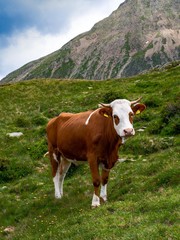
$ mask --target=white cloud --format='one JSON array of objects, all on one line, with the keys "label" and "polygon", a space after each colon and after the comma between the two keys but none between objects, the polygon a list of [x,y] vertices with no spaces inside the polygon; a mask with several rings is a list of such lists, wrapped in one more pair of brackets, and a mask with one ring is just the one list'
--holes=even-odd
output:
[{"label": "white cloud", "polygon": [[0,64],[0,68],[2,72],[0,73],[3,77],[3,71],[8,70],[12,71],[23,65],[28,62],[36,59],[46,55],[58,49],[67,41],[68,37],[68,35],[55,35],[45,34],[47,35],[42,34],[35,29],[34,27],[23,32],[14,34],[14,35],[8,38],[9,43],[6,48],[1,49]]},{"label": "white cloud", "polygon": [[[0,79],[1,79],[10,72],[15,70],[25,64],[33,60],[37,59],[46,55],[62,47],[66,43],[79,34],[89,30],[95,23],[108,16],[111,12],[117,8],[122,1],[117,1],[107,0],[104,5],[102,0],[98,3],[102,5],[101,7],[97,4],[92,5],[87,11],[87,4],[84,4],[84,10],[86,7],[86,11],[81,12],[80,14],[78,9],[75,9],[76,13],[72,14],[66,21],[65,28],[61,29],[55,33],[46,33],[42,32],[36,27],[32,27],[27,29],[23,31],[17,31],[7,38],[7,43],[4,48],[0,47]],[[91,0],[86,1],[90,7]],[[71,2],[71,9],[73,3],[69,0],[69,4]],[[65,17],[65,12],[61,14]],[[54,15],[49,15],[52,17],[57,17]],[[78,3],[83,4],[82,0]],[[58,0],[53,0],[52,2]],[[66,2],[63,0],[64,4]],[[70,22],[67,24],[68,20]],[[47,7],[47,5],[43,7]]]}]

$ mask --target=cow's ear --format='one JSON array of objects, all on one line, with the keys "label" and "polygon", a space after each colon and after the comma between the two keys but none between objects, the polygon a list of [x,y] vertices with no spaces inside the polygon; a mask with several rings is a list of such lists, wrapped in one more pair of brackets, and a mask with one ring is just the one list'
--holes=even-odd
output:
[{"label": "cow's ear", "polygon": [[146,109],[146,106],[143,104],[137,103],[139,104],[137,104],[133,106],[132,105],[132,109],[135,115],[139,114]]},{"label": "cow's ear", "polygon": [[112,116],[112,108],[110,107],[104,107],[99,110],[100,115],[105,116],[103,117],[107,117],[107,118]]}]

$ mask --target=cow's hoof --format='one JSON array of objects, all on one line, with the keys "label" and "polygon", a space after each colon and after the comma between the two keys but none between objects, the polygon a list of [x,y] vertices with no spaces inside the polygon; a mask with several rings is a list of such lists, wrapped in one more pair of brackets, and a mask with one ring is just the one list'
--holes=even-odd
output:
[{"label": "cow's hoof", "polygon": [[62,195],[60,194],[55,194],[55,198],[57,199],[61,199],[62,197]]},{"label": "cow's hoof", "polygon": [[91,208],[94,209],[100,206],[100,204],[95,204],[97,205],[91,205]]},{"label": "cow's hoof", "polygon": [[93,208],[95,208],[100,206],[100,199],[94,192],[91,206]]},{"label": "cow's hoof", "polygon": [[107,201],[107,197],[100,197],[100,201],[101,205],[102,203],[106,203]]}]

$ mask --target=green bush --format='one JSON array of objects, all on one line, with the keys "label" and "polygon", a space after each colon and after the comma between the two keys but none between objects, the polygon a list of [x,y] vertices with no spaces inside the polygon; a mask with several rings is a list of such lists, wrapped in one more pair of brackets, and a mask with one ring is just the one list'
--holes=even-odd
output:
[{"label": "green bush", "polygon": [[180,101],[175,102],[169,103],[162,109],[161,114],[161,116],[162,122],[164,126],[161,132],[162,134],[167,135],[176,135],[180,133],[180,120],[179,122],[180,114]]},{"label": "green bush", "polygon": [[151,134],[160,134],[163,128],[163,124],[161,119],[160,118],[156,118],[151,122],[150,123],[148,126],[148,132]]},{"label": "green bush", "polygon": [[162,105],[162,103],[160,99],[156,97],[149,97],[144,101],[146,102],[144,102],[147,107],[150,108],[148,107],[154,108],[158,107]]},{"label": "green bush", "polygon": [[29,162],[23,161],[25,162],[20,162],[16,159],[9,160],[1,158],[0,159],[0,183],[3,183],[11,181],[24,177],[33,172],[33,167],[31,163]]},{"label": "green bush", "polygon": [[26,128],[30,126],[30,121],[28,117],[21,115],[23,116],[18,116],[15,120],[15,125],[18,127],[22,128]]},{"label": "green bush", "polygon": [[102,97],[103,100],[101,100],[105,103],[110,103],[116,99],[126,99],[126,96],[123,94],[119,92],[109,91],[110,92],[106,92]]},{"label": "green bush", "polygon": [[166,136],[176,135],[180,133],[180,123],[179,119],[180,113],[180,102],[178,101],[174,102],[171,102],[164,106],[160,113],[160,116],[153,120],[150,124],[148,128],[148,131],[153,134],[161,134],[165,136],[168,135]]},{"label": "green bush", "polygon": [[179,116],[180,116],[180,100],[179,102],[177,101],[178,102],[169,103],[163,108],[161,113],[162,121],[166,124],[168,124],[171,120],[173,118],[177,118],[177,121]]},{"label": "green bush", "polygon": [[143,136],[142,134],[138,134],[138,135],[129,139],[123,147],[123,151],[137,156],[138,155],[142,155],[151,154],[168,148],[174,145],[174,141],[173,138],[167,137],[162,138],[160,137],[156,137],[150,136],[152,137]]},{"label": "green bush", "polygon": [[39,115],[38,116],[34,116],[32,119],[32,123],[37,126],[45,125],[47,123],[47,119],[43,116]]}]

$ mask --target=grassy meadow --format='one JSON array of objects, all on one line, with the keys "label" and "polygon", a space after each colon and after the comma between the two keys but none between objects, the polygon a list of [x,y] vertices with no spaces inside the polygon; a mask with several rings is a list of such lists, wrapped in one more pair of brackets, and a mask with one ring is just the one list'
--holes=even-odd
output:
[{"label": "grassy meadow", "polygon": [[[17,240],[72,240],[114,240],[118,239],[127,240],[174,240],[180,238],[179,217],[179,178],[180,174],[179,167],[180,123],[179,119],[180,113],[180,65],[160,71],[156,71],[146,74],[137,76],[132,78],[100,81],[41,79],[20,82],[12,84],[0,85],[0,239]],[[119,163],[111,170],[108,188],[108,202],[98,208],[90,209],[93,190],[90,173],[88,165],[71,166],[64,183],[64,197],[60,200],[54,199],[54,188],[52,180],[49,159],[42,157],[47,150],[45,127],[49,119],[63,111],[72,112],[78,112],[96,108],[99,102],[108,103],[117,98],[126,98],[130,100],[134,100],[141,96],[143,97],[142,102],[147,105],[146,111],[134,118],[134,126],[137,134],[126,141],[125,145],[120,148],[119,157],[127,160],[123,163]],[[11,138],[7,135],[12,132],[22,132],[23,136]]]}]

